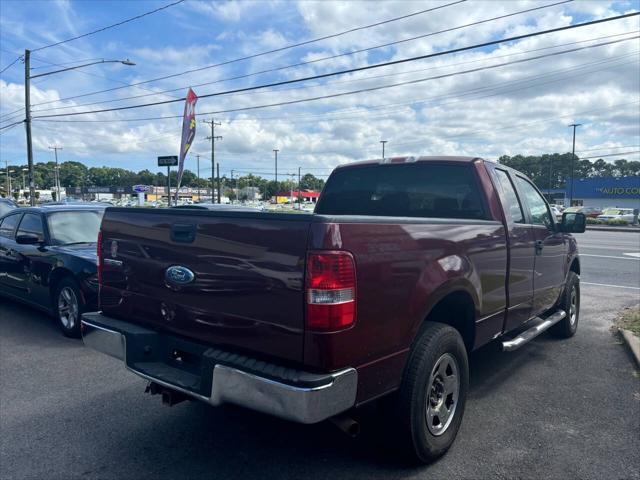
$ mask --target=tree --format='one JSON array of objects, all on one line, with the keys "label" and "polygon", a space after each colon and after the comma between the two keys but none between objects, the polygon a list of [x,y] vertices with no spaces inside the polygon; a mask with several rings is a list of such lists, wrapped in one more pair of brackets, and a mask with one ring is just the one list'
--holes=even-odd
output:
[{"label": "tree", "polygon": [[324,186],[325,181],[316,177],[309,173],[303,176],[300,180],[300,188],[303,190],[309,190],[320,191]]}]

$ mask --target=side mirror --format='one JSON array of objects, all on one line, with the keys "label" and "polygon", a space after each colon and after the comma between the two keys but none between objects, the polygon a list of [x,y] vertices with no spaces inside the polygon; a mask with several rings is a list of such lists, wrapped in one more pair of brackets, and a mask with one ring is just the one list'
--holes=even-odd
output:
[{"label": "side mirror", "polygon": [[24,245],[32,245],[36,244],[41,243],[40,239],[37,235],[33,234],[20,234],[16,236],[16,243]]},{"label": "side mirror", "polygon": [[566,212],[562,214],[562,220],[560,224],[560,231],[567,233],[584,233],[586,228],[586,217],[583,213],[575,212]]}]

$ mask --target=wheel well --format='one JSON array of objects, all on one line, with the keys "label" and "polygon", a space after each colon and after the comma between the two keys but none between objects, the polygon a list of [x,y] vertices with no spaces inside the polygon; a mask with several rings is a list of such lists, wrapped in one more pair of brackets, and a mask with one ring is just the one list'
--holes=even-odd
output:
[{"label": "wheel well", "polygon": [[470,294],[464,291],[457,291],[447,295],[443,298],[434,306],[426,317],[425,321],[443,323],[455,328],[461,335],[468,351],[472,350],[475,339],[475,305]]},{"label": "wheel well", "polygon": [[578,258],[575,258],[572,262],[570,266],[570,271],[572,271],[578,275],[580,275],[580,264]]},{"label": "wheel well", "polygon": [[72,272],[64,268],[56,268],[52,273],[49,280],[49,285],[50,297],[53,305],[54,299],[55,291],[58,285],[61,280],[67,277],[74,278]]}]

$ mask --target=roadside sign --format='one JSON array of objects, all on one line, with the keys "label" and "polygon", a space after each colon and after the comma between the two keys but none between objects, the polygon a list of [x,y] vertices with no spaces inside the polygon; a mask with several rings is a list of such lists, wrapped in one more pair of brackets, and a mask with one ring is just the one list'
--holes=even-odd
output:
[{"label": "roadside sign", "polygon": [[151,187],[146,185],[134,185],[132,188],[134,192],[139,193],[146,193],[151,191]]},{"label": "roadside sign", "polygon": [[178,164],[178,156],[159,156],[158,159],[158,166],[166,166],[168,167],[173,166],[177,166]]}]

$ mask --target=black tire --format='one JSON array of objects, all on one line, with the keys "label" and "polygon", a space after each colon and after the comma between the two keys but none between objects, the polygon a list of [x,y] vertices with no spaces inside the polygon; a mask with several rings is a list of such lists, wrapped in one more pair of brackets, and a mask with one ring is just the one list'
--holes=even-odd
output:
[{"label": "black tire", "polygon": [[555,336],[561,338],[569,338],[575,335],[578,326],[580,306],[580,284],[578,275],[571,270],[568,275],[564,290],[558,303],[558,308],[564,310],[566,314],[565,318],[553,326],[549,331]]},{"label": "black tire", "polygon": [[53,299],[52,298],[54,315],[56,322],[64,335],[73,338],[80,338],[81,334],[80,327],[81,316],[84,311],[85,306],[78,283],[72,277],[66,277],[61,280],[56,287]]},{"label": "black tire", "polygon": [[[393,398],[395,414],[393,421],[398,437],[391,440],[402,448],[401,454],[415,461],[426,463],[432,462],[444,454],[453,443],[461,423],[465,407],[468,385],[468,363],[467,352],[462,338],[458,331],[447,325],[427,322],[423,327],[413,348],[405,370],[400,388]],[[452,362],[457,370],[458,382],[457,399],[448,392],[451,381],[446,381],[443,376],[438,384],[438,368],[444,371],[445,377],[450,378],[453,371]],[[444,407],[449,414],[443,423],[435,412]]]}]

